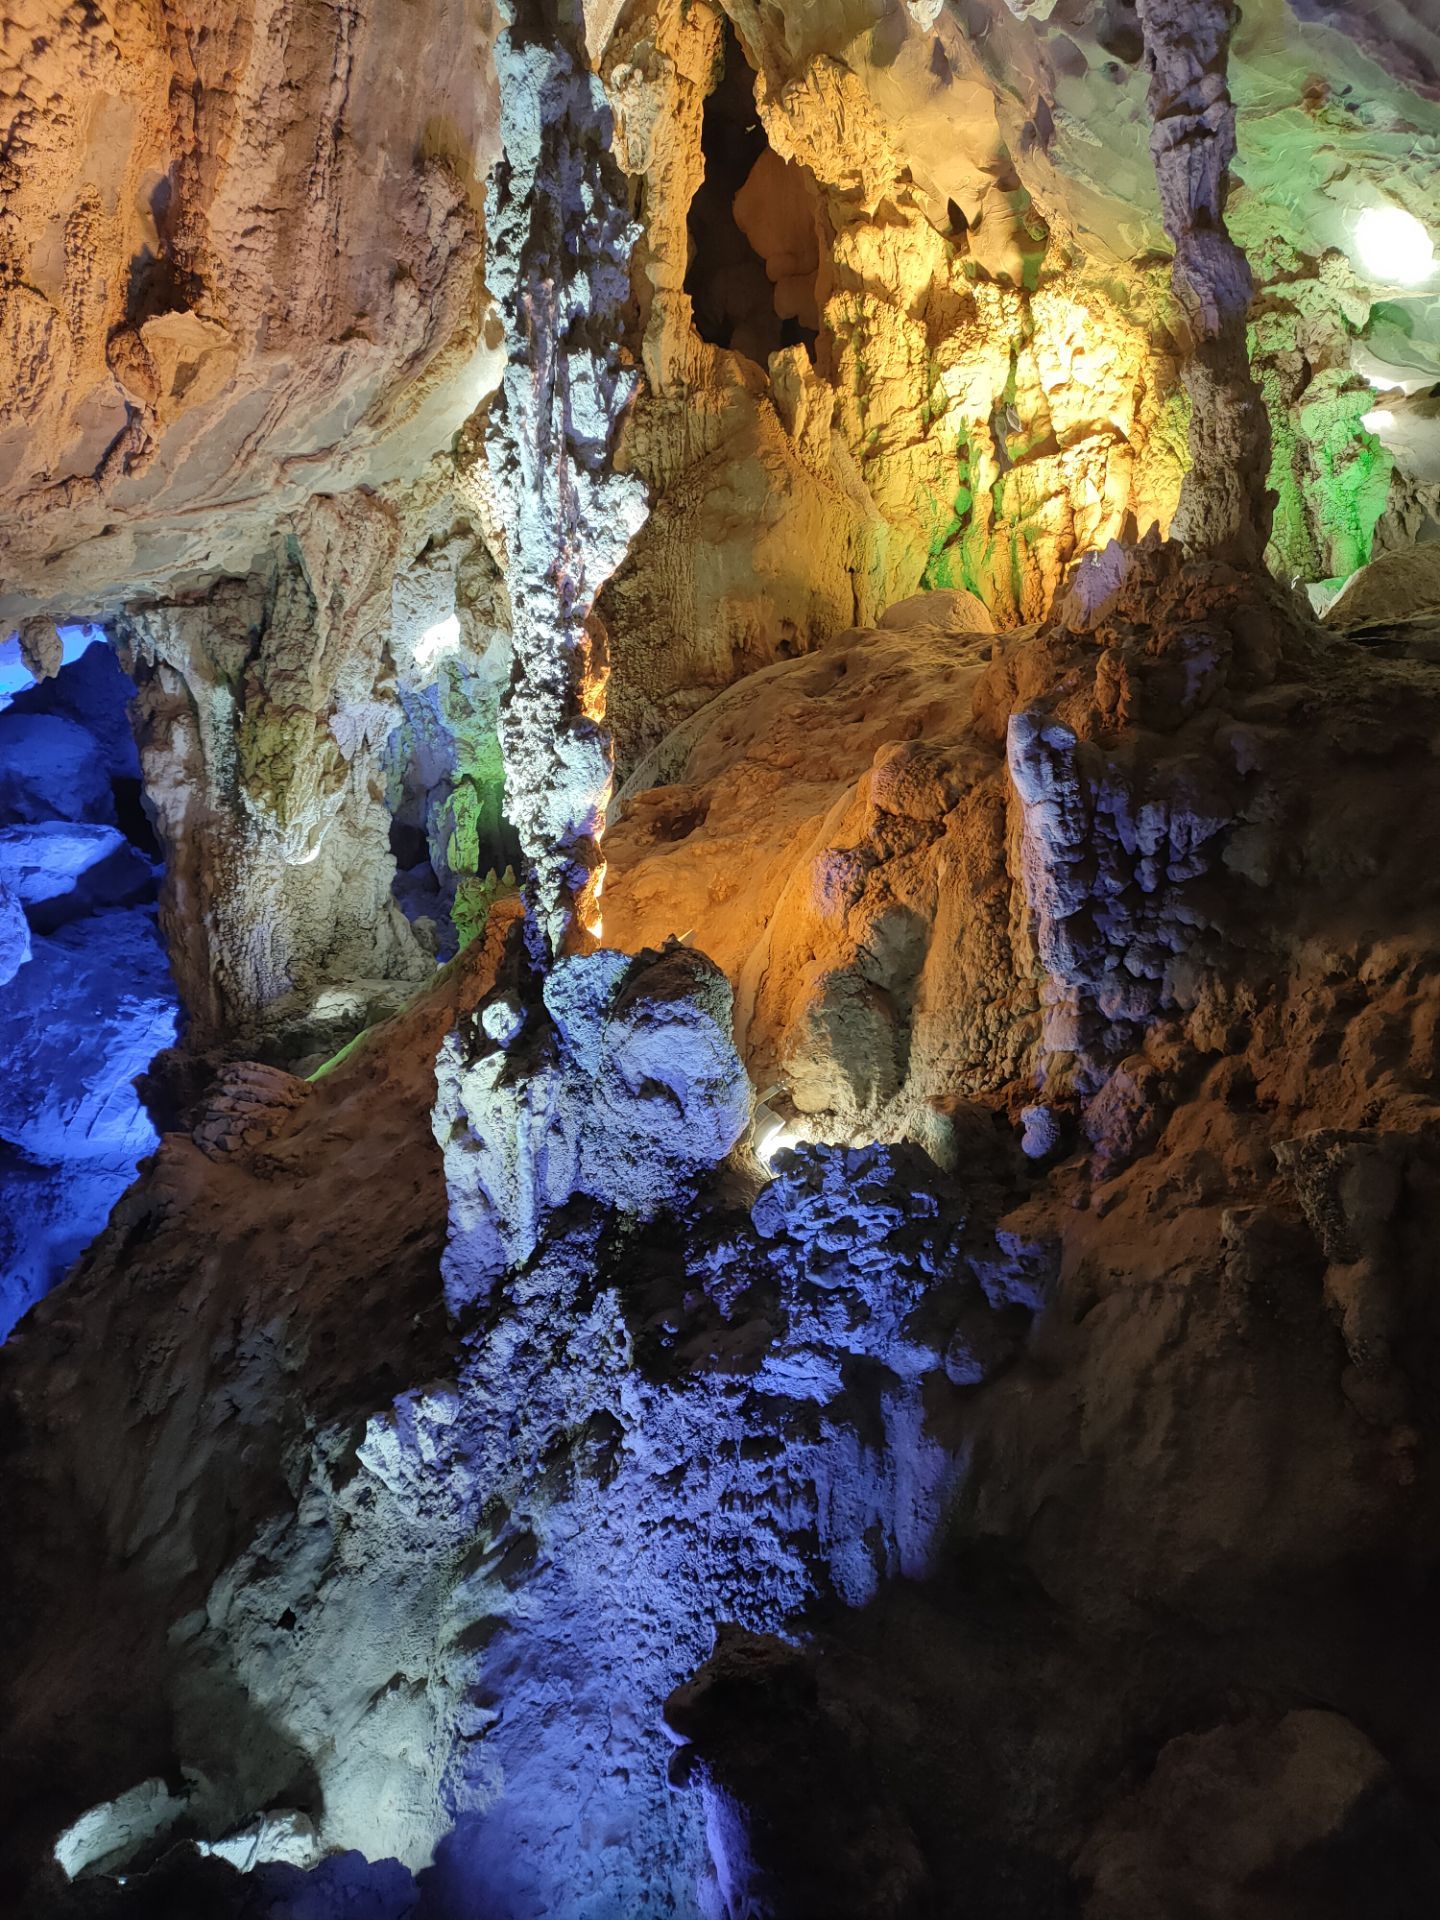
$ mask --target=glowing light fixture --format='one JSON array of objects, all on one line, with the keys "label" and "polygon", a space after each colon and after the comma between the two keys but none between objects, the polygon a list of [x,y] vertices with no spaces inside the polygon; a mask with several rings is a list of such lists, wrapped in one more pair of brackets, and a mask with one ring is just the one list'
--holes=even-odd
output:
[{"label": "glowing light fixture", "polygon": [[415,653],[417,665],[427,671],[443,655],[456,651],[460,642],[460,624],[457,615],[452,614],[448,618],[432,625],[425,630],[416,646]]},{"label": "glowing light fixture", "polygon": [[1361,425],[1369,432],[1379,435],[1395,426],[1395,415],[1390,409],[1378,408],[1366,412],[1361,418]]},{"label": "glowing light fixture", "polygon": [[804,1143],[804,1137],[793,1124],[771,1116],[770,1120],[757,1135],[755,1143],[755,1152],[767,1172],[772,1172],[774,1160],[780,1152],[791,1149]]},{"label": "glowing light fixture", "polygon": [[1377,281],[1412,287],[1432,277],[1436,269],[1435,247],[1430,235],[1419,220],[1403,209],[1393,206],[1379,206],[1366,209],[1359,216],[1355,230],[1355,242],[1361,265]]}]

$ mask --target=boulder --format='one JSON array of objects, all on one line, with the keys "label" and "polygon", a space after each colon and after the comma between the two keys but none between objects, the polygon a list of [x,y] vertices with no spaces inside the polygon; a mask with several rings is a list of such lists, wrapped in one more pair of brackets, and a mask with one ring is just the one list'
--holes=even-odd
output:
[{"label": "boulder", "polygon": [[990,612],[978,596],[964,589],[938,589],[912,595],[891,605],[879,618],[878,627],[888,631],[908,631],[918,628],[932,628],[944,632],[972,634],[995,632],[995,622]]},{"label": "boulder", "polygon": [[149,861],[114,827],[94,822],[47,820],[0,829],[0,884],[8,884],[22,903],[35,931],[50,932],[66,922],[98,910],[138,904],[153,896],[157,877]]},{"label": "boulder", "polygon": [[545,979],[542,1005],[523,1018],[513,996],[502,995],[465,1028],[447,1037],[437,1064],[436,1136],[444,1152],[453,1226],[446,1271],[452,1304],[479,1296],[507,1266],[522,1265],[535,1253],[547,1215],[580,1193],[643,1220],[681,1201],[734,1146],[750,1121],[750,1085],[731,1036],[732,989],[706,956],[674,944],[633,957],[609,949],[562,959]]},{"label": "boulder", "polygon": [[75,721],[55,715],[30,713],[12,708],[0,713],[0,824],[27,824],[50,820],[114,822],[114,805],[104,757],[94,737]]},{"label": "boulder", "polygon": [[[1330,1907],[1296,1906],[1286,1881],[1304,1857],[1341,1840],[1364,1804],[1386,1781],[1387,1764],[1366,1735],[1345,1717],[1329,1711],[1305,1709],[1288,1712],[1273,1724],[1252,1720],[1181,1735],[1164,1745],[1147,1782],[1107,1811],[1088,1842],[1080,1864],[1095,1886],[1084,1912],[1090,1920],[1146,1920],[1157,1914],[1186,1914],[1202,1920],[1228,1920],[1237,1914],[1268,1920],[1294,1913],[1330,1912]],[[1377,1902],[1375,1912],[1402,1910]]]},{"label": "boulder", "polygon": [[14,713],[29,716],[49,715],[73,721],[95,739],[110,778],[138,780],[140,771],[137,749],[127,714],[127,704],[136,691],[109,644],[100,638],[87,646],[84,652],[59,667],[52,677],[18,693],[10,705]]},{"label": "boulder", "polygon": [[25,904],[44,902],[75,891],[86,875],[125,847],[124,838],[117,827],[91,822],[58,819],[36,821],[0,829],[0,882],[6,883]]},{"label": "boulder", "polygon": [[1440,617],[1440,546],[1419,546],[1382,555],[1353,574],[1326,613],[1325,625],[1342,632],[1373,626],[1400,623],[1427,615]]}]

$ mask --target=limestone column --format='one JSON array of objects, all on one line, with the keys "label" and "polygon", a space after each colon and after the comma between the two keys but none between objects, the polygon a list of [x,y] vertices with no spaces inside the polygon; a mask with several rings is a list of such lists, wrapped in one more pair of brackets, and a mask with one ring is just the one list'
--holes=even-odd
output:
[{"label": "limestone column", "polygon": [[278,1010],[334,985],[420,981],[432,970],[390,892],[394,874],[380,766],[385,739],[398,718],[384,653],[395,548],[394,516],[364,493],[311,501],[268,561],[247,579],[228,579],[189,599],[132,606],[117,624],[123,660],[139,688],[132,708],[147,803],[166,859],[159,915],[195,1050],[263,1029]]},{"label": "limestone column", "polygon": [[487,423],[486,452],[498,504],[513,617],[514,668],[499,722],[506,773],[506,809],[524,848],[528,940],[537,965],[599,933],[600,844],[612,780],[611,742],[604,724],[605,644],[592,610],[597,593],[619,564],[646,511],[643,485],[612,470],[617,427],[638,381],[618,347],[630,294],[627,262],[639,232],[630,217],[627,183],[611,154],[612,121],[602,86],[587,65],[580,11],[565,0],[516,0],[496,48],[503,149],[487,194],[487,280],[506,329],[507,366]]},{"label": "limestone column", "polygon": [[1231,0],[1137,0],[1150,71],[1151,144],[1166,231],[1175,247],[1174,286],[1195,340],[1183,373],[1192,406],[1190,467],[1171,532],[1189,548],[1241,563],[1260,563],[1269,537],[1273,506],[1267,488],[1271,451],[1270,423],[1248,360],[1247,323],[1253,281],[1244,253],[1228,235],[1224,218],[1230,164],[1236,151],[1236,114],[1227,86],[1228,49],[1236,12]]}]

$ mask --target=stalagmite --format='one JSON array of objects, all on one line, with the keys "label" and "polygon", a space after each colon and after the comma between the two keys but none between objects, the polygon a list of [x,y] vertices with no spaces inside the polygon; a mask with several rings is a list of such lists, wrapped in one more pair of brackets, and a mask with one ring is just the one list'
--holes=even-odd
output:
[{"label": "stalagmite", "polygon": [[610,116],[603,89],[585,64],[581,26],[565,0],[521,0],[496,49],[504,156],[494,171],[487,199],[489,284],[506,324],[507,366],[487,424],[486,450],[499,508],[513,616],[514,669],[501,717],[508,811],[528,861],[525,883],[532,953],[543,964],[575,938],[599,934],[600,842],[611,785],[612,749],[603,724],[607,642],[591,609],[644,517],[644,488],[613,469],[616,430],[637,384],[617,346],[628,289],[627,264],[638,230],[630,219],[626,183],[610,153]]},{"label": "stalagmite", "polygon": [[1193,333],[1193,349],[1183,368],[1191,405],[1190,458],[1171,531],[1189,547],[1238,561],[1260,562],[1269,537],[1273,508],[1267,487],[1272,435],[1262,396],[1248,365],[1247,322],[1253,287],[1250,265],[1225,228],[1225,205],[1236,144],[1235,109],[1227,84],[1228,51],[1236,15],[1232,0],[1137,0],[1150,72],[1151,145],[1166,230],[1175,248],[1174,289]]}]

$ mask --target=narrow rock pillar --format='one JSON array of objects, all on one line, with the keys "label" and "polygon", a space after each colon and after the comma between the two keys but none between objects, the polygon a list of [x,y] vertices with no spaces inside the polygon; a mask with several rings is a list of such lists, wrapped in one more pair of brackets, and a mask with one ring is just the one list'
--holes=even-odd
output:
[{"label": "narrow rock pillar", "polygon": [[1187,547],[1241,563],[1260,563],[1270,534],[1272,503],[1267,488],[1272,443],[1268,417],[1248,360],[1247,323],[1253,281],[1244,253],[1229,236],[1224,219],[1230,164],[1236,151],[1236,114],[1227,84],[1228,49],[1235,18],[1234,0],[1137,0],[1150,70],[1151,145],[1166,230],[1175,248],[1174,286],[1195,338],[1183,375],[1192,405],[1190,433],[1191,469],[1185,479],[1172,531]]},{"label": "narrow rock pillar", "polygon": [[514,668],[500,718],[508,810],[524,850],[528,941],[536,965],[599,935],[600,844],[612,780],[612,746],[604,723],[605,641],[592,610],[600,588],[619,565],[646,512],[643,485],[613,470],[615,434],[638,381],[618,347],[629,295],[628,260],[636,238],[625,179],[611,154],[611,112],[585,58],[582,21],[566,0],[514,0],[497,48],[503,148],[487,196],[488,282],[506,328],[507,366],[487,424],[486,451],[498,503],[513,613]]}]

